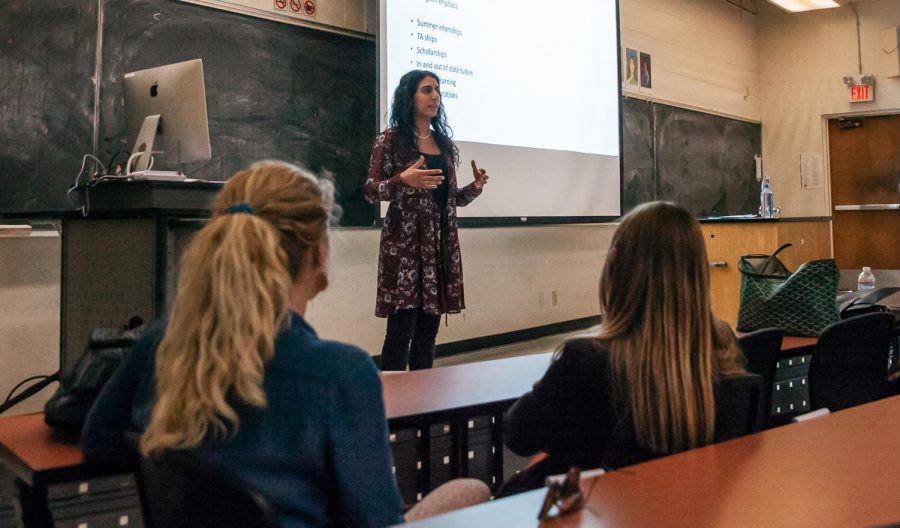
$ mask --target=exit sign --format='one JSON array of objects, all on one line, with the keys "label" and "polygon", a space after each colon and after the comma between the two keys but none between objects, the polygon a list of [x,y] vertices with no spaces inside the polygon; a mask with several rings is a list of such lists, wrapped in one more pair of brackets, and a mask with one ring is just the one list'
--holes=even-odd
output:
[{"label": "exit sign", "polygon": [[868,85],[862,84],[849,87],[850,93],[850,102],[869,102],[875,100],[874,87],[873,85]]}]

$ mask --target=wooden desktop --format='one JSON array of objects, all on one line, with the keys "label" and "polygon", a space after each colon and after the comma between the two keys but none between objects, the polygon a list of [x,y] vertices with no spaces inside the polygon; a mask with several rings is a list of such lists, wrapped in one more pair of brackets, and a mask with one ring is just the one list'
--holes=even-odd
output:
[{"label": "wooden desktop", "polygon": [[30,486],[73,476],[85,462],[81,451],[74,439],[57,435],[44,421],[42,412],[0,419],[0,463],[15,476]]},{"label": "wooden desktop", "polygon": [[[397,479],[404,501],[410,504],[447,480],[459,477],[472,477],[482,479],[495,490],[502,482],[524,466],[527,460],[516,456],[503,447],[502,414],[542,376],[550,364],[552,352],[417,371],[382,374],[386,412],[388,418]],[[790,356],[804,357],[815,344],[817,338],[786,336],[782,344],[785,367],[780,371],[789,374],[798,369],[787,362],[798,362]],[[792,387],[793,378],[784,377],[780,397],[806,388],[799,381]],[[798,406],[806,398],[797,393]],[[806,376],[804,371],[796,376]]]},{"label": "wooden desktop", "polygon": [[[550,363],[552,352],[417,371],[382,374],[384,398],[398,478],[405,501],[411,503],[447,479],[463,476],[479,477],[495,487],[513,470],[505,463],[502,445],[502,413],[519,397],[530,389],[533,383],[543,375]],[[42,413],[0,419],[0,464],[28,495],[30,507],[47,509],[41,504],[42,490],[51,485],[72,482],[104,474],[102,469],[87,467],[75,439],[58,435],[44,423]],[[809,345],[809,337],[795,340],[786,339],[785,348]],[[30,522],[27,526],[45,526],[39,522]]]},{"label": "wooden desktop", "polygon": [[582,482],[582,490],[587,496],[585,507],[581,511],[541,524],[536,519],[545,489],[412,523],[405,526],[427,528],[510,526],[596,527],[603,526],[741,527],[748,526],[806,526],[819,528],[857,526],[896,526],[900,519],[900,503],[896,496],[897,477],[900,473],[900,459],[895,444],[900,435],[900,395],[813,419],[614,471]]}]

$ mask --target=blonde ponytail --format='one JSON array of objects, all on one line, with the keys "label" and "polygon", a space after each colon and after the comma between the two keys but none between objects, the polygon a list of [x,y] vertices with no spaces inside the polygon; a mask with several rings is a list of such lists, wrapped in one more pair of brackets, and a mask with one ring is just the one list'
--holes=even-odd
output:
[{"label": "blonde ponytail", "polygon": [[279,162],[260,162],[233,176],[215,201],[212,221],[197,233],[182,260],[178,289],[166,333],[156,352],[157,395],[151,418],[141,441],[141,453],[150,454],[166,448],[191,448],[210,436],[220,438],[235,434],[239,427],[237,403],[260,409],[267,404],[263,385],[265,364],[274,356],[274,342],[287,314],[292,286],[302,272],[307,252],[325,237],[333,198],[312,176],[291,165]]}]

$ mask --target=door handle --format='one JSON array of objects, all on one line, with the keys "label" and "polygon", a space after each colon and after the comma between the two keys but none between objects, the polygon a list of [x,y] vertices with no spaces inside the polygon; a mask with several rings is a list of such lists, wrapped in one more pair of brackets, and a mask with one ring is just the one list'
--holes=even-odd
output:
[{"label": "door handle", "polygon": [[727,261],[721,260],[723,261],[710,261],[709,263],[709,267],[712,268],[727,268]]}]

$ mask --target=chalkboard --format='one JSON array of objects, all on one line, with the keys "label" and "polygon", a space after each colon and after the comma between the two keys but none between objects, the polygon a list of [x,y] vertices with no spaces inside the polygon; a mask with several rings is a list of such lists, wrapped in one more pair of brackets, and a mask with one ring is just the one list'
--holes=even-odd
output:
[{"label": "chalkboard", "polygon": [[660,104],[653,104],[654,134],[654,152],[657,181],[657,198],[674,201],[684,205],[699,217],[757,213],[759,184],[756,180],[754,155],[761,153],[761,126],[757,124]]},{"label": "chalkboard", "polygon": [[[335,181],[345,225],[371,225],[376,216],[374,207],[363,201],[362,189],[377,121],[375,48],[373,42],[250,17],[172,0],[105,0],[103,9],[98,156],[105,162],[132,146],[127,144],[121,78],[127,72],[197,58],[203,59],[212,154],[212,160],[185,165],[185,171],[192,177],[222,180],[255,159],[274,158],[295,162]],[[73,209],[66,199],[66,189],[73,183],[83,155],[92,151],[94,103],[94,73],[97,45],[98,2],[90,0],[10,0],[0,21],[0,61],[4,74],[0,84],[0,190],[0,213]],[[116,161],[124,162],[127,156],[120,154]]]},{"label": "chalkboard", "polygon": [[65,208],[65,191],[73,182],[83,154],[91,152],[93,124],[93,77],[95,63],[97,2],[88,0],[9,0],[4,2],[0,19],[0,212],[45,210]]},{"label": "chalkboard", "polygon": [[623,214],[639,204],[656,199],[657,195],[656,175],[654,157],[653,105],[647,101],[625,97],[622,102],[622,194]]},{"label": "chalkboard", "polygon": [[[251,17],[173,0],[9,0],[0,19],[0,63],[3,73],[0,82],[0,213],[73,209],[64,192],[73,182],[83,154],[91,152],[94,129],[94,71],[98,57],[97,21],[102,14],[103,32],[100,55],[98,155],[105,163],[115,156],[124,163],[127,144],[121,78],[127,72],[197,58],[204,62],[212,160],[186,165],[186,173],[199,178],[224,179],[253,160],[272,158],[289,160],[335,180],[345,225],[373,225],[377,209],[364,201],[362,192],[372,140],[377,132],[376,58],[374,42]],[[699,216],[755,213],[758,194],[753,158],[761,149],[761,125],[631,98],[622,98],[622,210],[653,199],[670,199],[684,204]]]},{"label": "chalkboard", "polygon": [[211,161],[186,164],[186,172],[197,178],[224,179],[251,161],[270,158],[287,160],[305,166],[320,175],[329,175],[335,180],[345,225],[371,225],[375,209],[364,201],[362,192],[372,140],[376,134],[375,49],[372,42],[169,0],[107,0],[104,4],[103,80],[101,86],[101,150],[104,160],[132,146],[127,145],[121,79],[126,72],[197,58],[203,59],[211,146],[213,155]]}]

